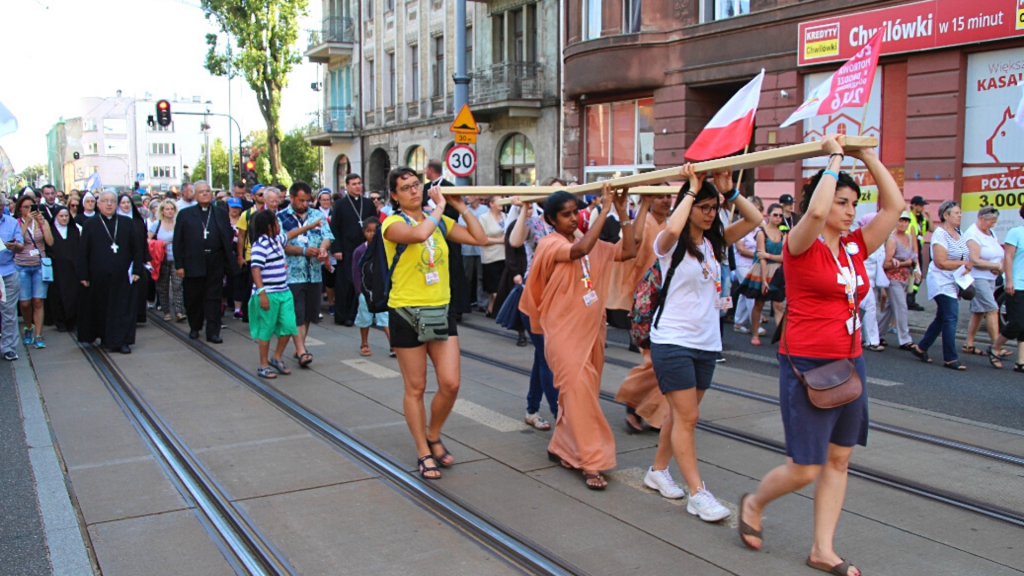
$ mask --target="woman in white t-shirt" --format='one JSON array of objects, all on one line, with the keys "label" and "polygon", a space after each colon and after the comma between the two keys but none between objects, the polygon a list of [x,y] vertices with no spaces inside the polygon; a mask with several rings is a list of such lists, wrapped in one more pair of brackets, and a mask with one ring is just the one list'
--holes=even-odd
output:
[{"label": "woman in white t-shirt", "polygon": [[504,228],[505,220],[501,205],[496,202],[496,198],[488,198],[486,202],[490,210],[481,216],[479,220],[488,238],[487,244],[481,247],[481,259],[483,276],[482,281],[484,292],[488,294],[487,315],[493,317],[497,312],[493,307],[503,271],[505,267]]},{"label": "woman in white t-shirt", "polygon": [[720,311],[732,306],[727,293],[722,292],[720,261],[724,261],[727,246],[738,241],[762,222],[761,212],[735,189],[726,200],[734,203],[743,219],[726,228],[718,216],[720,194],[713,184],[696,175],[692,165],[686,164],[681,175],[688,180],[679,193],[675,210],[666,227],[655,239],[654,250],[664,274],[661,295],[662,306],[651,329],[651,358],[658,384],[670,407],[670,412],[661,429],[658,449],[654,461],[645,478],[645,485],[657,490],[666,498],[681,499],[685,494],[676,485],[667,468],[674,455],[689,490],[688,512],[708,522],[718,521],[731,514],[705,487],[698,470],[694,439],[694,432],[699,416],[698,405],[710,385],[722,345],[718,318]]},{"label": "woman in white t-shirt", "polygon": [[[735,261],[734,282],[737,287],[747,275],[754,261],[757,249],[757,228],[735,244]],[[750,333],[751,316],[750,318],[753,301],[740,292],[735,303],[734,323],[733,330],[740,333]],[[753,196],[749,199],[763,214],[763,203],[757,196]],[[767,331],[763,328],[759,328],[759,335],[763,336]]]},{"label": "woman in white t-shirt", "polygon": [[[979,210],[977,221],[962,235],[967,243],[971,262],[974,266],[973,276],[976,294],[970,303],[971,316],[966,341],[962,351],[969,354],[976,353],[983,356],[989,353],[975,349],[975,338],[983,321],[992,342],[998,338],[998,305],[995,299],[995,283],[1003,272],[1003,264],[1004,250],[993,230],[999,216],[998,210],[992,206],[985,206]],[[1003,367],[999,357],[989,355],[990,361],[997,368]]]},{"label": "woman in white t-shirt", "polygon": [[931,260],[927,276],[927,286],[929,299],[933,300],[937,307],[936,317],[929,326],[923,337],[910,351],[923,362],[932,362],[927,353],[928,349],[940,335],[942,336],[944,367],[960,371],[967,370],[960,362],[955,347],[956,331],[959,310],[957,287],[953,274],[963,265],[969,273],[973,266],[969,258],[969,252],[960,230],[962,215],[961,209],[955,201],[947,200],[940,205],[938,212],[941,224],[932,234],[931,243]]},{"label": "woman in white t-shirt", "polygon": [[165,257],[160,267],[160,273],[157,282],[157,291],[164,314],[164,321],[171,320],[172,313],[178,322],[186,320],[183,298],[183,288],[182,279],[175,274],[174,257],[172,246],[176,219],[177,207],[174,201],[166,200],[159,205],[158,211],[160,218],[148,226],[148,239],[163,241],[165,248]]}]

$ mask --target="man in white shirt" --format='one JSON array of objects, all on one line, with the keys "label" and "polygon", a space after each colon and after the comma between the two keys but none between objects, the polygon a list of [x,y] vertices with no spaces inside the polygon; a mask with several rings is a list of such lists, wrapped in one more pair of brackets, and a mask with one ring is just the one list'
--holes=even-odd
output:
[{"label": "man in white shirt", "polygon": [[[482,270],[481,251],[479,246],[464,245],[462,247],[463,262],[465,270],[469,295],[471,300],[470,306],[478,305],[482,306],[488,300],[488,296],[483,290],[482,282],[483,274]],[[466,196],[467,207],[479,219],[484,214],[488,212],[488,207],[480,202],[480,197],[474,196]],[[465,224],[465,217],[459,216],[459,224]]]},{"label": "man in white shirt", "polygon": [[181,198],[175,202],[179,213],[185,208],[196,205],[197,203],[193,195],[193,185],[189,182],[185,182],[181,188]]}]

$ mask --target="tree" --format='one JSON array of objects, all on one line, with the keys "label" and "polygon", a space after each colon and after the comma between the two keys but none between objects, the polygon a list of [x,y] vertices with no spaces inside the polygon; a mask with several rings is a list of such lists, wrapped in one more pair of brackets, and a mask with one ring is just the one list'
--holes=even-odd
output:
[{"label": "tree", "polygon": [[320,187],[319,173],[320,169],[320,155],[318,149],[305,140],[307,130],[300,128],[295,128],[287,133],[281,144],[281,155],[283,163],[293,179],[308,183],[316,189]]},{"label": "tree", "polygon": [[293,67],[301,61],[301,53],[295,46],[299,31],[298,19],[306,14],[308,0],[201,0],[208,19],[213,18],[223,32],[235,40],[238,52],[234,54],[229,40],[226,52],[218,52],[218,34],[207,34],[208,51],[205,66],[212,75],[223,76],[233,69],[240,70],[257,97],[259,108],[267,127],[267,153],[272,177],[277,178],[282,166],[280,146],[282,134],[279,124],[282,89],[287,85],[287,77]]},{"label": "tree", "polygon": [[37,187],[37,182],[41,175],[45,177],[48,173],[48,168],[46,165],[38,164],[29,166],[17,174],[9,176],[12,183],[12,188],[19,188],[28,186],[34,189]]},{"label": "tree", "polygon": [[[212,181],[210,184],[212,188],[222,188],[226,189],[228,186],[228,156],[224,142],[220,138],[216,138],[211,147],[211,159]],[[191,181],[206,180],[206,159],[205,154],[202,154],[195,164],[191,174]],[[238,169],[237,164],[230,167],[235,181],[239,180]]]}]

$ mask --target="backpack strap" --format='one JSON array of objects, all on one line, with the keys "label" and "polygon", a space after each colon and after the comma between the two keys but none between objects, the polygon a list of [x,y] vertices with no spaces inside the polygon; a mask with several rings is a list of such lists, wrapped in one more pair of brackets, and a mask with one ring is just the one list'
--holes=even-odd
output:
[{"label": "backpack strap", "polygon": [[667,293],[677,267],[685,257],[686,250],[681,243],[677,243],[675,250],[673,252],[669,268],[664,276],[661,288],[659,292],[654,321],[652,327],[657,328],[659,322],[662,314],[667,297]]}]

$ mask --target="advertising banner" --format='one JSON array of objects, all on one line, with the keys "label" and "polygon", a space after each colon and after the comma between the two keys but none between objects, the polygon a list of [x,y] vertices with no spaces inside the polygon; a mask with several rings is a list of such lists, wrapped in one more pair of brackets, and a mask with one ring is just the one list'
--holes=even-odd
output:
[{"label": "advertising banner", "polygon": [[964,216],[961,226],[965,229],[976,221],[978,209],[990,205],[1000,210],[1000,217],[994,232],[1002,240],[1010,228],[1024,224],[1019,215],[1020,208],[1024,203],[1024,129],[1015,121],[1024,83],[1024,48],[1011,49],[970,54],[968,60],[966,94],[965,98],[964,163],[961,200]]},{"label": "advertising banner", "polygon": [[799,120],[819,115],[834,113],[843,108],[855,108],[864,106],[871,90],[877,67],[882,33],[880,31],[846,63],[809,93],[807,98],[780,127],[784,128]]},{"label": "advertising banner", "polygon": [[799,24],[798,65],[803,66],[848,60],[879,31],[883,32],[882,55],[919,51],[1024,36],[1024,0],[926,0],[870,11],[843,15],[806,22]]}]

